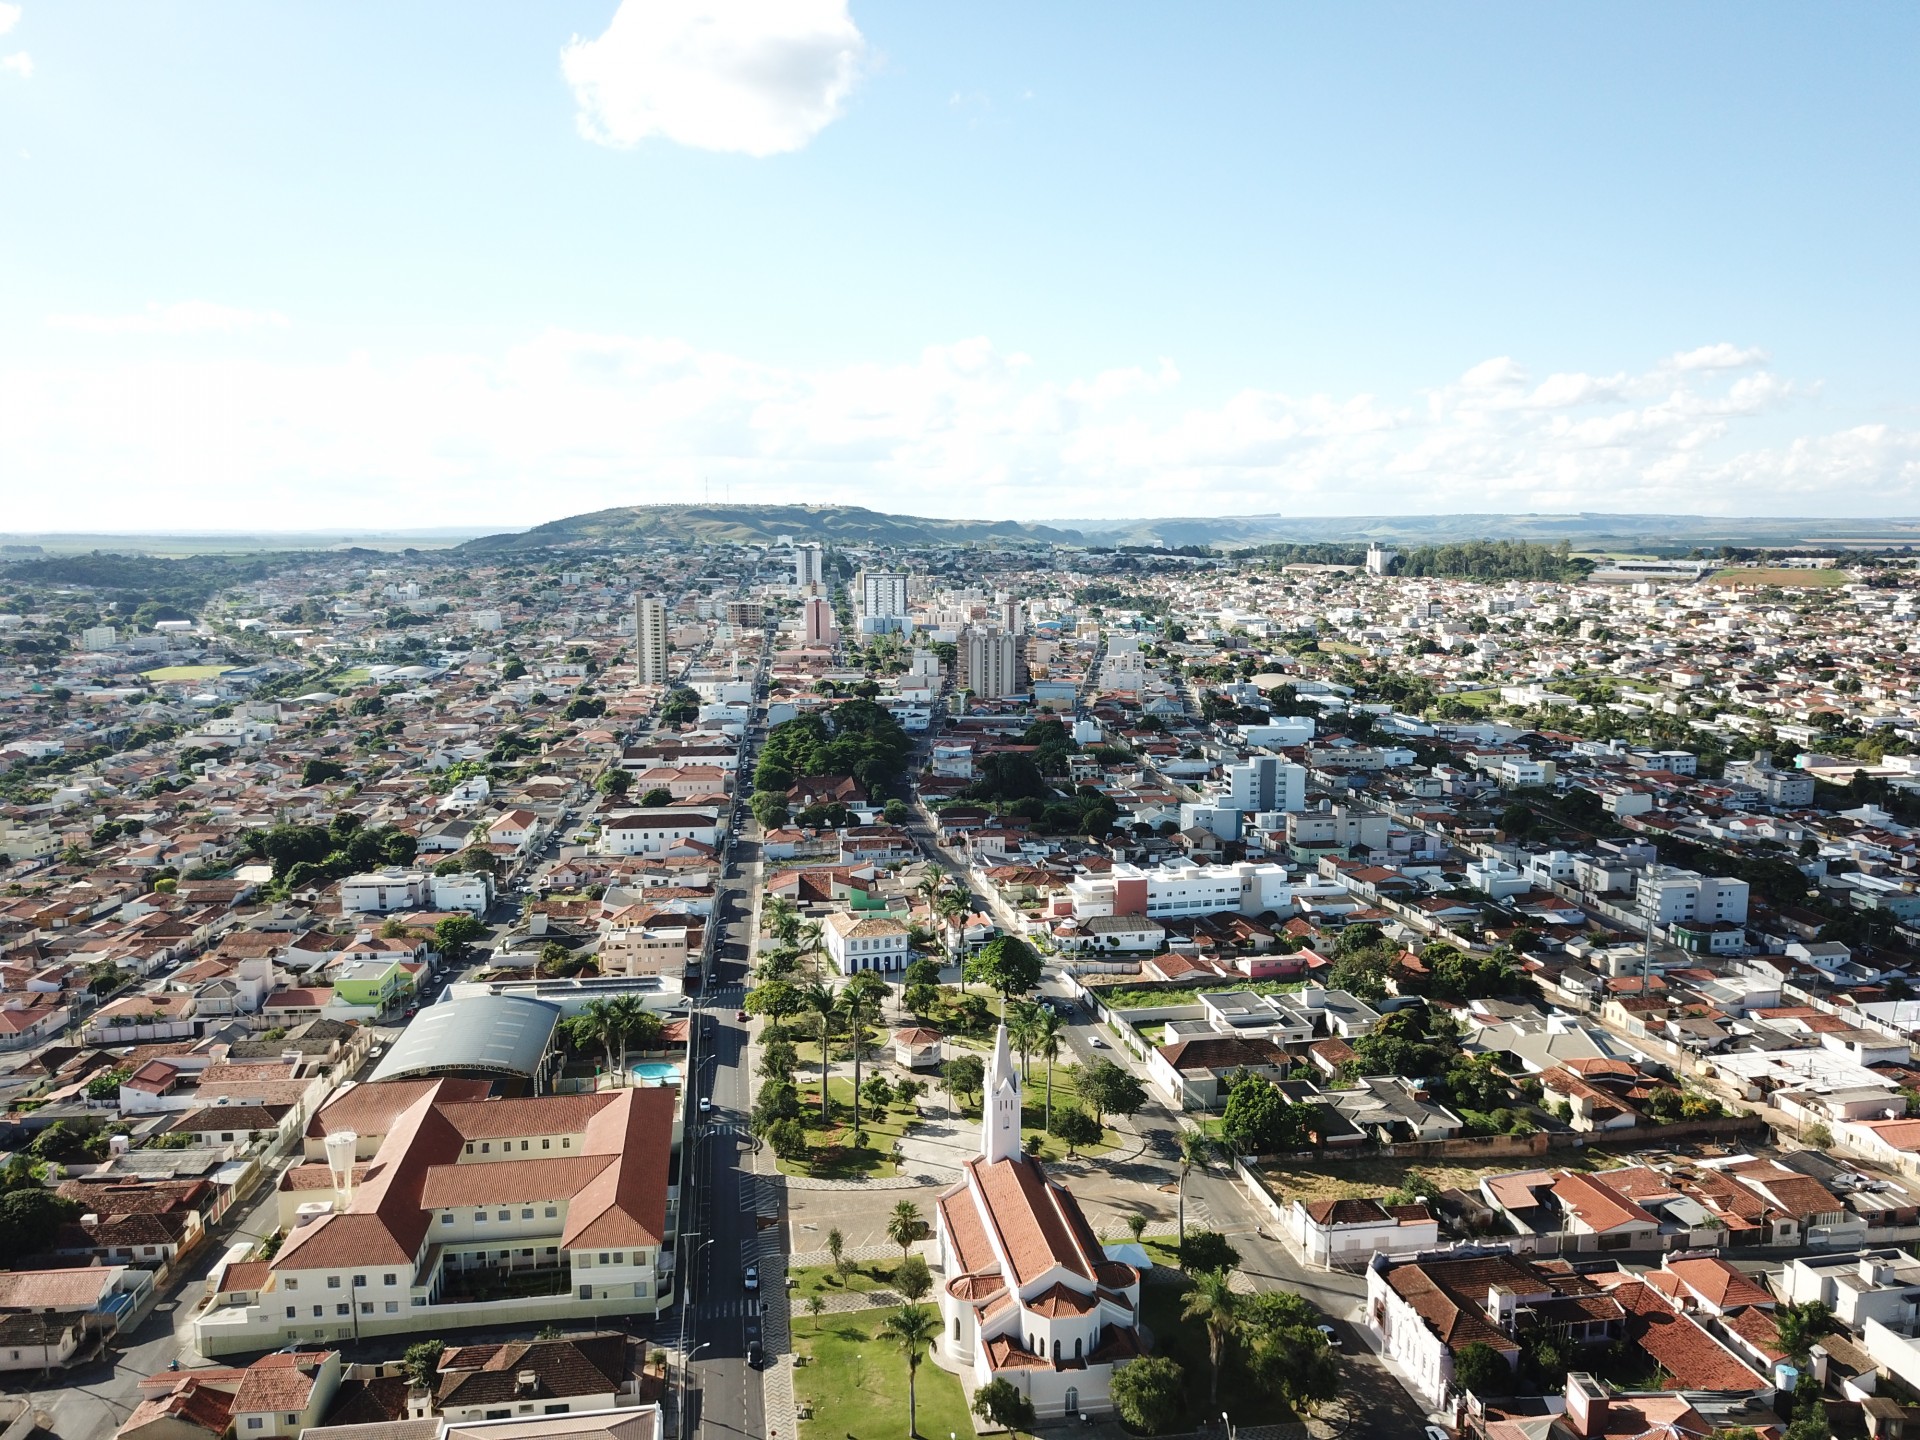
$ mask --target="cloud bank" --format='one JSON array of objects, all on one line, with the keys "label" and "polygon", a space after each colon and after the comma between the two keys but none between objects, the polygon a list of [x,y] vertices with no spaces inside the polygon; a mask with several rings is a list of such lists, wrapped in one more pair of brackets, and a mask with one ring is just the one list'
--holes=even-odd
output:
[{"label": "cloud bank", "polygon": [[[260,354],[252,334],[256,312],[195,304],[153,307],[132,317],[67,317],[69,360],[0,367],[0,474],[9,477],[11,528],[75,528],[74,495],[126,525],[520,524],[609,505],[687,498],[840,501],[929,514],[1000,516],[1603,510],[1739,514],[1920,514],[1920,432],[1889,424],[1834,425],[1813,402],[1816,385],[1776,374],[1761,351],[1711,343],[1622,374],[1535,373],[1514,357],[1492,357],[1413,395],[1189,394],[1172,360],[1051,379],[1031,357],[972,337],[893,361],[814,369],[778,366],[665,338],[550,330],[504,350],[299,363]],[[153,341],[196,325],[234,338]]]},{"label": "cloud bank", "polygon": [[692,148],[762,157],[800,150],[838,116],[859,75],[867,44],[840,0],[624,0],[604,33],[594,40],[575,38],[561,53],[561,69],[576,98],[578,127],[586,139],[624,149],[656,136]]}]

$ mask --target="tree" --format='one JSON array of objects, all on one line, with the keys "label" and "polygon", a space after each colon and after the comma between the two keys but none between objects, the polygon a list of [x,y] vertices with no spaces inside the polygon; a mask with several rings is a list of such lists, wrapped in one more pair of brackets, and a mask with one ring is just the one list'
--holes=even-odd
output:
[{"label": "tree", "polygon": [[603,771],[596,782],[596,788],[601,794],[618,799],[627,796],[633,784],[633,774],[618,765],[609,767]]},{"label": "tree", "polygon": [[670,789],[663,787],[653,787],[646,791],[640,798],[640,803],[649,808],[659,808],[671,805],[674,798]]},{"label": "tree", "polygon": [[572,1043],[582,1047],[597,1045],[604,1049],[608,1075],[616,1072],[615,1049],[621,1039],[623,1022],[620,1013],[607,998],[597,998],[587,1001],[579,1013],[562,1023]]},{"label": "tree", "polygon": [[425,1340],[409,1346],[403,1352],[402,1365],[411,1383],[432,1392],[439,1373],[441,1359],[444,1352],[443,1342],[439,1340]]},{"label": "tree", "polygon": [[874,1112],[883,1111],[894,1098],[894,1090],[884,1075],[874,1074],[863,1083],[861,1090],[864,1098]]},{"label": "tree", "polygon": [[1179,1256],[1182,1267],[1190,1273],[1215,1270],[1233,1270],[1239,1265],[1241,1257],[1237,1249],[1218,1232],[1201,1230],[1186,1236],[1180,1243]]},{"label": "tree", "polygon": [[1069,1156],[1073,1156],[1080,1146],[1098,1144],[1103,1137],[1104,1129],[1094,1117],[1078,1106],[1064,1105],[1051,1117],[1050,1132],[1067,1144]]},{"label": "tree", "polygon": [[844,1243],[844,1236],[838,1228],[830,1228],[827,1238],[827,1246],[832,1264],[835,1270],[839,1271],[843,1263]]},{"label": "tree", "polygon": [[1215,1153],[1215,1144],[1203,1131],[1182,1129],[1178,1143],[1180,1163],[1178,1187],[1178,1212],[1177,1231],[1178,1243],[1183,1253],[1186,1242],[1185,1207],[1185,1188],[1189,1174],[1195,1164],[1205,1166]]},{"label": "tree", "polygon": [[1182,1319],[1199,1321],[1207,1334],[1210,1369],[1210,1412],[1218,1412],[1219,1383],[1224,1364],[1227,1345],[1237,1326],[1241,1296],[1230,1288],[1230,1271],[1223,1268],[1198,1272],[1182,1306]]},{"label": "tree", "polygon": [[998,936],[984,945],[966,964],[963,974],[968,982],[982,984],[998,991],[1004,1000],[1032,990],[1039,984],[1043,968],[1039,955],[1025,941],[1013,936]]},{"label": "tree", "polygon": [[897,1269],[893,1278],[893,1287],[908,1303],[917,1303],[929,1293],[932,1285],[931,1271],[923,1257],[910,1254]]},{"label": "tree", "polygon": [[1114,1370],[1110,1389],[1115,1408],[1128,1428],[1148,1434],[1155,1434],[1173,1430],[1184,1410],[1185,1374],[1178,1362],[1168,1356],[1155,1355],[1142,1357]]},{"label": "tree", "polygon": [[912,1200],[902,1199],[893,1206],[887,1227],[887,1233],[890,1240],[901,1248],[903,1265],[912,1245],[924,1235],[926,1227],[916,1204]]},{"label": "tree", "polygon": [[775,1078],[791,1081],[798,1063],[796,1048],[784,1038],[775,1038],[763,1044],[757,1072],[764,1078]]},{"label": "tree", "polygon": [[1066,1023],[1057,1011],[1050,1006],[1045,1006],[1036,1014],[1031,1039],[1032,1048],[1046,1063],[1043,1115],[1043,1128],[1051,1130],[1053,1074],[1053,1066],[1061,1047]]},{"label": "tree", "polygon": [[963,1054],[947,1060],[941,1066],[943,1081],[951,1093],[957,1093],[964,1098],[979,1094],[984,1084],[984,1063],[977,1055]]},{"label": "tree", "polygon": [[1302,1413],[1335,1397],[1340,1387],[1339,1368],[1324,1334],[1318,1329],[1319,1315],[1300,1295],[1282,1291],[1267,1291],[1243,1299],[1238,1334],[1250,1378],[1264,1391]]},{"label": "tree", "polygon": [[1016,1435],[1023,1430],[1031,1430],[1035,1420],[1034,1408],[1028,1397],[1002,1376],[978,1388],[971,1411],[992,1424],[1008,1430]]},{"label": "tree", "polygon": [[750,1121],[754,1133],[769,1137],[775,1126],[799,1120],[801,1108],[798,1090],[791,1081],[783,1078],[769,1078],[764,1080],[757,1095]]},{"label": "tree", "polygon": [[52,1246],[62,1226],[79,1218],[85,1207],[80,1203],[63,1198],[35,1183],[25,1188],[10,1189],[0,1196],[0,1232],[7,1236],[7,1250],[14,1256],[22,1257],[42,1253]]},{"label": "tree", "polygon": [[1812,1344],[1834,1328],[1834,1312],[1831,1305],[1816,1300],[1780,1306],[1773,1313],[1779,1345],[1796,1365],[1806,1365]]},{"label": "tree", "polygon": [[463,963],[470,952],[471,943],[485,935],[486,927],[477,917],[465,913],[447,916],[436,923],[434,929],[435,947],[446,964],[451,966]]},{"label": "tree", "polygon": [[881,1335],[902,1352],[908,1366],[909,1436],[918,1436],[916,1383],[917,1371],[931,1345],[938,1340],[942,1332],[942,1323],[938,1313],[928,1307],[909,1304],[886,1317],[881,1326]]},{"label": "tree", "polygon": [[857,1144],[862,1134],[860,1103],[861,1067],[864,1052],[865,1026],[868,1013],[878,1014],[885,997],[891,992],[888,985],[875,971],[860,971],[850,978],[841,994],[841,1003],[846,1016],[854,1066],[853,1083],[853,1129]]},{"label": "tree", "polygon": [[1464,1347],[1456,1356],[1454,1380],[1463,1388],[1483,1398],[1500,1396],[1508,1393],[1512,1383],[1512,1368],[1502,1353],[1482,1341],[1475,1341]]},{"label": "tree", "polygon": [[1132,1240],[1136,1245],[1141,1244],[1148,1221],[1144,1213],[1138,1212],[1130,1213],[1125,1222]]},{"label": "tree", "polygon": [[808,1147],[805,1130],[798,1119],[780,1120],[768,1128],[765,1139],[779,1158],[797,1160],[805,1157]]},{"label": "tree", "polygon": [[805,1307],[813,1320],[813,1327],[814,1333],[818,1334],[818,1319],[825,1309],[825,1298],[816,1291],[808,1294],[805,1300]]},{"label": "tree", "polygon": [[801,1008],[811,1012],[818,1018],[821,1074],[820,1079],[820,1095],[822,1126],[830,1124],[830,1111],[828,1085],[830,1058],[830,1045],[833,1023],[838,1014],[838,998],[832,988],[817,980],[800,989],[799,994]]},{"label": "tree", "polygon": [[763,1039],[779,1038],[782,1032],[781,1022],[787,1017],[798,1013],[807,1006],[799,989],[785,979],[764,980],[746,995],[744,1007],[750,1014],[767,1018],[771,1023],[772,1036]]},{"label": "tree", "polygon": [[347,777],[348,772],[344,766],[334,761],[318,758],[313,758],[306,761],[302,771],[301,782],[303,787],[321,786]]},{"label": "tree", "polygon": [[1082,1100],[1091,1110],[1095,1119],[1103,1125],[1108,1115],[1132,1116],[1146,1105],[1147,1095],[1142,1083],[1129,1072],[1108,1059],[1100,1058],[1079,1069],[1077,1073],[1077,1089]]}]

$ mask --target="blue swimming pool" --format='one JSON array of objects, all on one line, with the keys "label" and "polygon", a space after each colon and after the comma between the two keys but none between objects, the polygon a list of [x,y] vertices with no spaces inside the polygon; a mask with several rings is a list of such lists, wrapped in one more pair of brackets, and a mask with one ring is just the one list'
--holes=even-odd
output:
[{"label": "blue swimming pool", "polygon": [[635,1061],[629,1068],[638,1082],[649,1085],[678,1084],[680,1080],[680,1067],[673,1062],[650,1061]]}]

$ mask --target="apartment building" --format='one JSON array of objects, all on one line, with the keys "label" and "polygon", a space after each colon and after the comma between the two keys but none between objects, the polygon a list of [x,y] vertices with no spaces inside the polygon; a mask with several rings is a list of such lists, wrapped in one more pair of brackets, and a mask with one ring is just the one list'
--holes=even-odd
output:
[{"label": "apartment building", "polygon": [[636,642],[636,679],[640,684],[662,685],[667,682],[669,670],[669,648],[667,606],[661,598],[643,595],[635,600]]},{"label": "apartment building", "polygon": [[1066,899],[1074,918],[1083,921],[1102,916],[1143,915],[1154,919],[1233,912],[1249,915],[1292,910],[1293,890],[1286,866],[1248,862],[1220,865],[1173,863],[1149,870],[1123,861],[1104,874],[1078,876],[1067,886]]},{"label": "apartment building", "polygon": [[1670,925],[1680,922],[1713,922],[1743,925],[1748,917],[1749,886],[1745,880],[1705,877],[1696,872],[1665,866],[1651,867],[1639,875],[1636,885],[1636,902],[1642,914],[1651,916],[1658,925]]}]

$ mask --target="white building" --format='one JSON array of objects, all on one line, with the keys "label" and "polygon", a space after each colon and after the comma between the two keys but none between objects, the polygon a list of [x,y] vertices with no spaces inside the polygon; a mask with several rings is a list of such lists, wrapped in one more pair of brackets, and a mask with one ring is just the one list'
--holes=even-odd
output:
[{"label": "white building", "polygon": [[1348,1198],[1305,1202],[1295,1198],[1286,1216],[1289,1232],[1309,1263],[1330,1267],[1357,1267],[1368,1263],[1373,1255],[1416,1252],[1439,1244],[1438,1222],[1424,1204],[1386,1206],[1376,1199]]},{"label": "white building", "polygon": [[1116,863],[1107,874],[1077,876],[1067,887],[1074,918],[1084,921],[1102,915],[1142,915],[1156,919],[1232,912],[1251,916],[1293,909],[1293,889],[1285,865],[1247,862],[1213,866],[1181,861],[1147,870],[1130,863]]},{"label": "white building", "polygon": [[432,875],[428,876],[431,907],[436,910],[459,910],[483,916],[491,904],[494,894],[493,876],[480,872],[462,872],[451,875]]},{"label": "white building", "polygon": [[842,912],[828,916],[823,926],[823,943],[842,974],[849,975],[862,970],[903,970],[910,960],[909,931],[904,923],[889,916]]},{"label": "white building", "polygon": [[722,828],[716,811],[687,807],[633,812],[616,816],[604,822],[597,847],[600,853],[618,856],[664,854],[686,841],[711,849],[718,845]]},{"label": "white building", "polygon": [[669,671],[669,646],[666,604],[658,597],[642,596],[635,600],[636,640],[636,680],[643,684],[661,685],[666,683]]},{"label": "white building", "polygon": [[794,547],[794,584],[801,589],[824,584],[824,548],[818,544],[802,544]]},{"label": "white building", "polygon": [[394,869],[349,876],[339,882],[340,903],[344,912],[383,913],[390,911],[421,908],[429,895],[428,877],[424,872]]},{"label": "white building", "polygon": [[974,626],[964,630],[958,645],[959,685],[981,699],[996,699],[1021,693],[1024,688],[1022,681],[1020,643],[1018,637],[1002,629]]},{"label": "white building", "polygon": [[938,1293],[944,1333],[933,1354],[944,1367],[970,1374],[974,1387],[1004,1378],[1028,1397],[1042,1423],[1078,1415],[1103,1415],[1112,1411],[1110,1388],[1114,1368],[1143,1353],[1137,1325],[1141,1275],[1135,1266],[1108,1255],[1071,1194],[1021,1149],[1021,1083],[1003,1025],[985,1076],[981,1156],[966,1162],[962,1181],[941,1194],[935,1208],[938,1262],[946,1282]]},{"label": "white building", "polygon": [[1713,878],[1673,867],[1657,867],[1642,873],[1636,883],[1636,899],[1641,913],[1652,916],[1657,924],[1665,925],[1680,921],[1697,921],[1745,924],[1748,914],[1749,887],[1746,881],[1732,878]]},{"label": "white building", "polygon": [[909,576],[904,572],[876,571],[868,570],[862,576],[862,613],[869,618],[898,618],[910,615],[908,594]]},{"label": "white building", "polygon": [[1306,770],[1276,756],[1254,756],[1226,769],[1223,803],[1238,811],[1256,813],[1302,811],[1305,802]]}]

